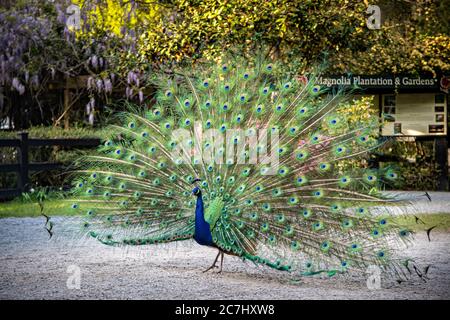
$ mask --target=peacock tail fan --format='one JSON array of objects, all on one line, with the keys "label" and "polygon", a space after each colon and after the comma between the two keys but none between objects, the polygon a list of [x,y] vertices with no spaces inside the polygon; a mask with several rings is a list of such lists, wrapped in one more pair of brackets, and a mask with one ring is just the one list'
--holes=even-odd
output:
[{"label": "peacock tail fan", "polygon": [[259,58],[247,59],[234,56],[166,74],[158,75],[154,104],[144,107],[134,106],[129,111],[118,114],[119,122],[110,126],[110,136],[94,155],[83,156],[74,172],[71,206],[75,215],[83,215],[80,231],[108,245],[143,245],[189,239],[194,236],[196,199],[192,194],[193,182],[201,189],[205,210],[205,219],[209,223],[214,244],[227,253],[280,270],[309,275],[326,272],[330,275],[348,270],[365,271],[368,266],[374,265],[389,271],[401,270],[401,263],[395,252],[398,247],[409,242],[411,232],[398,226],[392,218],[394,210],[401,212],[404,202],[384,196],[379,190],[397,180],[397,173],[391,168],[372,169],[367,166],[368,155],[386,142],[379,138],[380,120],[374,116],[363,122],[350,121],[351,113],[343,112],[343,106],[354,103],[343,90],[331,90],[315,84],[319,74],[311,71],[306,76],[290,78],[283,77],[283,66],[276,62],[271,63]]}]

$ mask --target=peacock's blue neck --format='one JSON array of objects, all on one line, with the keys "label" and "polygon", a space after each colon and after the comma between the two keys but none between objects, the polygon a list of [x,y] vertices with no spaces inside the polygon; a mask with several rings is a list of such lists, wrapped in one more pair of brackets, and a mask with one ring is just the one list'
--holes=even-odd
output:
[{"label": "peacock's blue neck", "polygon": [[195,230],[194,237],[195,241],[201,245],[213,245],[212,237],[209,223],[205,220],[204,215],[204,206],[202,197],[200,193],[197,197],[195,213]]}]

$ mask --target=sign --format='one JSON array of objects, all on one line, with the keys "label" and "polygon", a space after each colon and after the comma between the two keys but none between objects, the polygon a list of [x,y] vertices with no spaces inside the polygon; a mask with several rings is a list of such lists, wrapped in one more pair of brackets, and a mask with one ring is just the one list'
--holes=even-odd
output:
[{"label": "sign", "polygon": [[386,94],[382,95],[382,112],[385,116],[386,120],[382,129],[382,135],[389,136],[441,136],[447,134],[447,108],[446,95],[442,93],[431,94],[425,93],[416,94],[413,93],[409,94]]},{"label": "sign", "polygon": [[342,75],[340,76],[321,76],[317,78],[316,84],[330,88],[333,87],[340,87],[358,89],[370,89],[391,91],[400,90],[421,90],[436,92],[448,90],[448,86],[449,82],[448,77],[443,76],[438,78],[436,78],[429,76],[410,76],[406,75],[398,76],[374,76],[352,75],[347,76]]}]

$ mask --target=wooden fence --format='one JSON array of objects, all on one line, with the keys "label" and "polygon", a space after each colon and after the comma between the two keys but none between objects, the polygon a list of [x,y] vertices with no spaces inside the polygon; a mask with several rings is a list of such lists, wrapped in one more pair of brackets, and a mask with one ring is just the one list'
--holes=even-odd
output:
[{"label": "wooden fence", "polygon": [[12,189],[0,189],[0,198],[7,198],[17,196],[24,192],[28,191],[29,186],[29,173],[33,171],[45,171],[59,169],[63,169],[64,165],[60,163],[48,163],[50,162],[35,163],[29,162],[29,147],[50,146],[79,147],[94,147],[100,145],[100,139],[68,139],[64,138],[60,139],[29,139],[27,132],[20,132],[17,139],[0,139],[0,154],[3,147],[13,147],[18,148],[18,163],[14,164],[0,164],[0,173],[16,172],[18,177],[17,182],[17,187]]}]

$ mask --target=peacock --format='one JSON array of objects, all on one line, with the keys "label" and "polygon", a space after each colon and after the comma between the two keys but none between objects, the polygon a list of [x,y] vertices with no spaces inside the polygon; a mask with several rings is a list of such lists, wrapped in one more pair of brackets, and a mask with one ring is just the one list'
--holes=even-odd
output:
[{"label": "peacock", "polygon": [[220,59],[172,69],[155,76],[155,92],[144,105],[128,103],[125,111],[115,114],[107,138],[94,153],[81,157],[71,176],[73,187],[68,198],[74,215],[83,217],[77,232],[111,246],[141,246],[193,239],[200,245],[219,250],[212,265],[203,271],[218,268],[221,273],[225,255],[232,255],[259,265],[297,275],[335,274],[362,271],[373,265],[389,271],[401,269],[402,263],[396,252],[398,246],[410,242],[412,232],[397,225],[391,213],[402,208],[403,202],[387,197],[380,190],[399,181],[398,173],[391,167],[375,168],[367,164],[370,154],[386,142],[378,136],[383,121],[374,116],[363,122],[350,121],[351,115],[342,107],[351,102],[345,90],[316,85],[320,71],[311,70],[301,76],[287,76],[282,62],[268,58],[225,55]]}]

